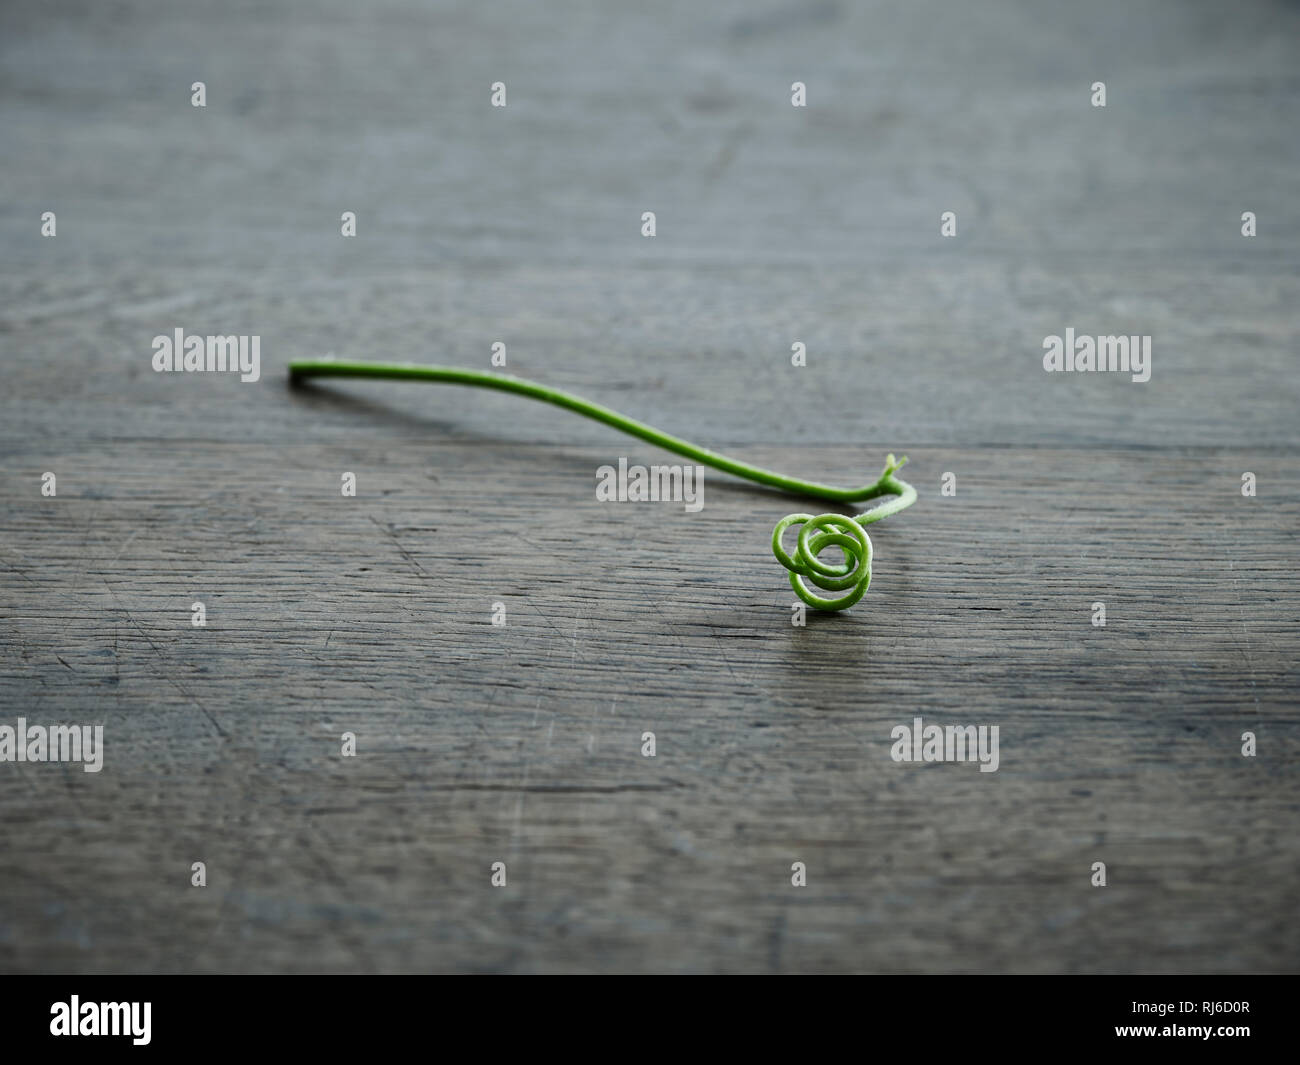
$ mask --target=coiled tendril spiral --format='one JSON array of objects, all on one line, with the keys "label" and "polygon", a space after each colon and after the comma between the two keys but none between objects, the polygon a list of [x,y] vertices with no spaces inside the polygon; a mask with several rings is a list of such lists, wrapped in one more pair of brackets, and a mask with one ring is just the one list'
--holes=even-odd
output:
[{"label": "coiled tendril spiral", "polygon": [[[889,495],[896,497],[854,517],[829,512],[821,515],[791,514],[778,523],[771,538],[774,556],[789,572],[791,586],[802,601],[819,610],[841,610],[856,604],[870,584],[872,544],[863,527],[903,509],[916,501],[916,489],[893,476],[907,460],[888,456],[884,472],[876,483],[850,489],[797,479],[739,461],[698,446],[581,397],[512,375],[440,366],[349,361],[327,358],[290,361],[290,381],[326,376],[412,380],[484,387],[523,395],[571,410],[668,450],[742,478],[792,493],[844,504]],[[785,529],[796,524],[801,525],[794,555],[787,554],[780,542]],[[839,547],[845,559],[844,563],[822,562],[818,556],[828,547]],[[824,591],[850,590],[841,597],[820,597],[806,587],[805,579]]]},{"label": "coiled tendril spiral", "polygon": [[[816,515],[800,513],[788,515],[777,524],[772,535],[772,550],[778,562],[788,570],[791,587],[803,602],[817,609],[832,611],[846,609],[859,601],[869,588],[871,576],[872,542],[863,526],[897,512],[916,500],[915,488],[893,476],[907,460],[897,460],[892,454],[887,457],[886,467],[873,492],[860,498],[887,493],[897,497],[855,517],[832,513]],[[782,540],[785,529],[800,525],[794,556],[785,551]],[[828,547],[838,547],[845,558],[842,563],[823,562],[819,556]],[[843,596],[823,597],[809,589],[805,580],[825,591],[847,591]]]}]

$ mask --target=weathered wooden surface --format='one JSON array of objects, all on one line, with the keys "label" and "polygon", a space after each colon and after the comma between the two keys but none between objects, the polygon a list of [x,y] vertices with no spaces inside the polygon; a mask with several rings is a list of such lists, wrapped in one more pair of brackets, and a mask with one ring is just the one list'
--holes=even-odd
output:
[{"label": "weathered wooden surface", "polygon": [[[0,457],[0,722],[104,723],[106,768],[0,763],[0,967],[21,971],[1236,971],[1296,969],[1300,799],[1297,304],[1297,8],[1281,4],[836,5],[671,5],[593,14],[584,5],[326,6],[285,2],[248,8],[25,5],[0,13]],[[663,455],[561,411],[498,394],[356,382],[287,388],[286,361],[315,353],[486,366],[492,341],[508,344],[510,367],[770,467],[846,484],[874,477],[886,450],[909,453],[919,505],[877,526],[873,589],[854,611],[790,626],[790,591],[766,544],[774,521],[809,504],[711,475],[703,509],[595,502],[596,466]],[[1043,374],[1040,342],[1065,329],[1154,335],[1153,379]],[[152,373],[150,338],[173,330],[262,336],[262,381]],[[937,723],[999,725],[1001,769],[891,761],[889,730],[918,714]],[[942,210],[958,212],[958,238],[937,237]],[[788,105],[794,79],[809,83],[809,108]],[[1092,81],[1108,82],[1108,108],[1087,105]],[[358,237],[337,235],[342,210],[358,212]],[[493,80],[509,85],[505,111],[487,106]],[[192,81],[207,81],[209,107],[188,106]],[[38,236],[43,210],[58,212],[58,237]],[[639,236],[641,211],[657,211],[659,236]],[[339,757],[341,732],[357,733],[358,757]],[[808,367],[788,365],[793,340],[808,344]],[[189,886],[194,860],[207,862],[209,887]],[[1239,235],[1244,210],[1259,214],[1259,236]],[[42,472],[58,473],[58,497],[40,497]],[[357,498],[340,496],[341,472],[358,474]],[[790,886],[791,862],[807,863],[808,887]],[[489,886],[492,862],[508,864],[508,886]],[[1259,757],[1240,756],[1245,730],[1259,735]],[[1241,472],[1257,474],[1258,497],[1240,496]],[[1108,887],[1090,886],[1092,862],[1107,863]]]}]

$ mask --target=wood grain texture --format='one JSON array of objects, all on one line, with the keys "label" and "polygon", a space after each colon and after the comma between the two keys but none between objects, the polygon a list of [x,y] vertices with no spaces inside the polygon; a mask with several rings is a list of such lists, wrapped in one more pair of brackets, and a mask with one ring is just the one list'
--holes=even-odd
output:
[{"label": "wood grain texture", "polygon": [[[17,4],[0,24],[0,722],[103,723],[106,767],[0,763],[0,967],[7,971],[1011,972],[1292,971],[1300,967],[1300,668],[1297,109],[1296,6],[1183,4],[672,4],[594,12],[585,6],[278,3],[251,7]],[[872,590],[854,610],[791,627],[792,594],[767,545],[774,522],[809,503],[709,474],[704,509],[595,502],[595,468],[664,454],[540,403],[456,388],[342,381],[288,388],[287,361],[318,354],[487,366],[492,341],[508,344],[510,368],[748,460],[814,479],[857,484],[876,476],[886,451],[906,453],[919,504],[873,528]],[[262,336],[262,381],[150,371],[151,337],[175,330]],[[1152,334],[1153,378],[1042,373],[1042,337],[1065,330]],[[919,715],[934,723],[999,725],[1001,768],[893,762],[890,729]],[[940,211],[958,212],[959,237],[939,240]],[[810,85],[806,112],[788,106],[793,79]],[[1087,106],[1091,81],[1108,81],[1107,109]],[[507,81],[509,107],[488,108],[488,85]],[[58,238],[39,238],[41,211],[58,212]],[[658,212],[659,236],[639,237],[640,211]],[[358,237],[337,235],[342,210],[358,212]],[[203,79],[210,106],[190,108],[189,83]],[[1259,236],[1240,237],[1241,211],[1258,212]],[[207,862],[209,887],[189,887],[194,860]],[[808,367],[790,367],[792,341],[808,344]],[[508,864],[508,887],[489,886],[492,862]],[[41,498],[42,472],[58,473],[58,497]],[[341,472],[358,474],[357,498],[340,496]],[[358,757],[339,757],[342,732],[357,734]],[[807,863],[808,887],[790,886],[791,862]],[[1108,887],[1090,886],[1092,862],[1107,863]]]}]

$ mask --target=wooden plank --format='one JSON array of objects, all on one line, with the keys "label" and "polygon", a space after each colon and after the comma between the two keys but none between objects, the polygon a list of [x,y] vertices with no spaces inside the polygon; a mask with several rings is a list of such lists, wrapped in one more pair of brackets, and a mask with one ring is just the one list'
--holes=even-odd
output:
[{"label": "wooden plank", "polygon": [[[1294,36],[1281,9],[1221,13],[1174,4],[902,9],[883,4],[754,10],[669,4],[644,13],[519,4],[425,13],[396,0],[369,12],[283,1],[238,15],[206,7],[160,13],[129,3],[60,23],[37,4],[0,14],[5,189],[0,223],[0,722],[103,724],[105,766],[0,763],[0,967],[7,971],[1235,972],[1297,969],[1300,770],[1296,253]],[[908,453],[919,504],[873,528],[873,587],[853,611],[791,626],[792,594],[767,544],[777,518],[814,505],[708,473],[703,507],[597,503],[594,472],[604,463],[666,461],[663,453],[547,406],[479,391],[347,381],[288,388],[288,360],[323,353],[485,367],[493,340],[508,344],[509,367],[751,461],[810,478],[856,484],[876,476],[886,451]],[[1042,338],[1067,328],[1154,336],[1152,379],[1042,372]],[[174,330],[262,337],[261,381],[150,370],[151,338]],[[892,729],[924,722],[999,726],[1000,767],[894,761]],[[207,75],[210,107],[190,109],[188,84]],[[811,86],[806,114],[788,106],[794,77]],[[487,85],[510,83],[505,112],[487,108]],[[937,237],[942,209],[959,212],[959,237]],[[1087,85],[1107,78],[1106,110],[1087,106]],[[344,209],[360,213],[356,240],[337,234]],[[58,238],[38,237],[45,209],[58,211]],[[659,236],[638,236],[644,209],[658,211]],[[1260,236],[1239,236],[1245,209],[1259,212]]]}]

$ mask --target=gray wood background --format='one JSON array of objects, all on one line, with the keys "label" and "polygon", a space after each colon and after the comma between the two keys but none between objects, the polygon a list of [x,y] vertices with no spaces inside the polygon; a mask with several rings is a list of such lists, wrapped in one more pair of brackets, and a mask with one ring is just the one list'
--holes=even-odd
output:
[{"label": "gray wood background", "polygon": [[[0,10],[0,720],[105,725],[105,768],[0,763],[0,968],[11,971],[1232,972],[1299,968],[1298,400],[1300,6],[1294,3],[622,3],[69,4],[40,0]],[[712,475],[702,509],[595,502],[596,466],[664,460],[662,453],[551,408],[491,392],[359,382],[286,387],[287,360],[316,353],[485,367],[498,339],[514,372],[570,389],[708,445],[815,480],[871,480],[889,449],[908,454],[919,504],[876,527],[874,587],[853,611],[790,626],[792,595],[766,544],[775,520],[808,504]],[[175,330],[262,336],[262,381],[151,372],[151,337]],[[1153,335],[1152,379],[1043,373],[1041,340],[1066,329]],[[932,723],[999,725],[1002,768],[892,762],[889,730],[919,714]],[[808,108],[790,107],[793,80],[807,82]],[[193,81],[207,82],[207,109],[189,106]],[[958,214],[958,236],[939,238],[944,210]],[[358,474],[357,498],[340,496],[341,472]],[[358,757],[340,758],[342,732],[358,735]],[[640,237],[643,210],[657,212],[658,236]],[[58,497],[41,498],[42,472],[57,473]]]}]

